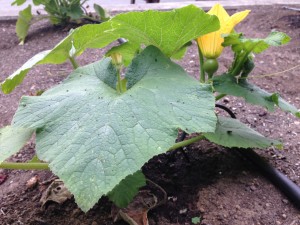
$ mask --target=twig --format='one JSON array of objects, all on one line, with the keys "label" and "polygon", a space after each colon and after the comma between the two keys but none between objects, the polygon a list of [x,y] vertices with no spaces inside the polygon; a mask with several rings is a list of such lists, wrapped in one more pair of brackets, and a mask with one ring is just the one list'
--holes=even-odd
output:
[{"label": "twig", "polygon": [[284,6],[283,9],[292,10],[292,11],[296,11],[300,12],[300,8],[288,7]]},{"label": "twig", "polygon": [[161,205],[166,203],[167,201],[167,194],[165,190],[159,185],[151,180],[147,178],[146,180],[161,191],[163,194],[164,195],[163,200],[162,200],[152,207],[150,209],[156,208],[157,207]]}]

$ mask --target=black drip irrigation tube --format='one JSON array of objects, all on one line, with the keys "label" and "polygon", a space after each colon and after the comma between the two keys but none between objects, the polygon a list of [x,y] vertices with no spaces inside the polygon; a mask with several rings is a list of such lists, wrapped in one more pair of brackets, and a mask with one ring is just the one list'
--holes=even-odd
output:
[{"label": "black drip irrigation tube", "polygon": [[[249,148],[245,149],[237,148],[230,148],[234,151],[238,152],[240,157],[246,159],[256,166],[262,174],[278,188],[299,210],[300,208],[300,187],[289,179],[289,178],[275,168],[253,150]],[[216,103],[215,107],[220,108],[227,112],[232,118],[236,119],[235,115],[230,109],[223,105],[217,104]],[[183,141],[187,134],[183,131],[180,136],[178,141]]]}]

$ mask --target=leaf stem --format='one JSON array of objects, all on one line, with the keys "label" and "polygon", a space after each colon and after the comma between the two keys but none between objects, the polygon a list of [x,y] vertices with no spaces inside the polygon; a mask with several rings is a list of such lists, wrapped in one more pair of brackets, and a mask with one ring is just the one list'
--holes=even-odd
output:
[{"label": "leaf stem", "polygon": [[203,66],[204,62],[204,58],[200,48],[199,45],[197,45],[198,47],[199,60],[200,76],[200,83],[205,83],[205,72]]},{"label": "leaf stem", "polygon": [[49,170],[49,164],[47,163],[18,163],[8,162],[4,162],[0,164],[0,168],[5,169],[10,169],[27,170]]},{"label": "leaf stem", "polygon": [[237,57],[237,62],[236,62],[234,67],[231,73],[232,76],[237,76],[241,71],[248,57],[248,55],[252,52],[244,52],[244,54],[243,54],[239,57]]},{"label": "leaf stem", "polygon": [[169,147],[169,151],[172,150],[174,150],[182,147],[187,146],[195,142],[199,141],[203,139],[204,139],[206,138],[202,135],[198,135],[200,136],[197,136],[187,140],[179,142],[175,144],[170,148]]},{"label": "leaf stem", "polygon": [[121,83],[121,79],[120,70],[122,69],[118,68],[117,69],[117,73],[118,85],[117,83],[118,87],[118,91],[121,93],[123,92]]},{"label": "leaf stem", "polygon": [[217,101],[221,99],[227,95],[228,94],[220,94],[215,97],[215,101]]},{"label": "leaf stem", "polygon": [[74,69],[76,69],[80,66],[79,65],[75,59],[74,57],[69,57],[69,59]]}]

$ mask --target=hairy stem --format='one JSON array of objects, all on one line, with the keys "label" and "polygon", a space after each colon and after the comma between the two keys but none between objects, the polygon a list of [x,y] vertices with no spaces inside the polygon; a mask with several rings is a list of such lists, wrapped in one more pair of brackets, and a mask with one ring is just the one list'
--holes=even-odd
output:
[{"label": "hairy stem", "polygon": [[249,54],[251,53],[249,52],[244,52],[244,54],[243,54],[239,57],[237,57],[237,61],[238,60],[236,64],[235,62],[235,65],[231,73],[231,75],[235,76],[239,75],[239,74],[241,71],[247,59]]},{"label": "hairy stem", "polygon": [[204,62],[204,58],[200,48],[198,44],[199,63],[200,71],[200,83],[205,83],[205,72],[203,66]]},{"label": "hairy stem", "polygon": [[5,169],[10,169],[27,170],[49,170],[49,164],[47,163],[18,163],[8,162],[4,162],[0,164],[0,168]]},{"label": "hairy stem", "polygon": [[217,101],[221,99],[227,95],[228,94],[220,94],[215,97],[215,101]]},{"label": "hairy stem", "polygon": [[76,69],[80,66],[79,65],[75,59],[74,57],[69,57],[69,59],[74,69]]},{"label": "hairy stem", "polygon": [[123,92],[122,88],[121,79],[120,70],[122,69],[118,68],[117,69],[117,74],[118,84],[117,82],[118,88],[118,90],[121,94]]},{"label": "hairy stem", "polygon": [[182,147],[187,146],[195,142],[199,141],[203,139],[204,139],[206,138],[202,135],[198,135],[200,136],[197,136],[187,140],[179,142],[175,144],[170,148],[169,147],[169,151],[172,150],[174,150]]}]

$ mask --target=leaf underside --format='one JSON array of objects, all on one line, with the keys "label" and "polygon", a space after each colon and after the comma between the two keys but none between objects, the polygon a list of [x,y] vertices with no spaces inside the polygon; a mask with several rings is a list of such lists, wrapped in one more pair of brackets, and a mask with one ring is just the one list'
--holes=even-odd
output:
[{"label": "leaf underside", "polygon": [[203,135],[210,141],[223,146],[228,147],[251,148],[264,148],[272,146],[277,146],[275,147],[282,148],[282,144],[278,141],[267,138],[250,128],[246,125],[240,122],[239,120],[220,116],[219,115],[216,129],[214,133],[204,133]]},{"label": "leaf underside", "polygon": [[216,119],[214,111],[214,99],[210,85],[199,85],[198,81],[186,74],[181,67],[173,63],[156,48],[151,46],[144,50],[133,62],[129,67],[126,76],[128,83],[128,91],[119,95],[115,89],[116,75],[111,66],[110,60],[106,59],[75,70],[65,82],[45,92],[42,96],[23,97],[13,121],[14,126],[23,128],[36,129],[36,149],[38,158],[49,163],[51,170],[62,179],[70,191],[74,194],[76,201],[82,210],[86,211],[92,207],[102,195],[107,194],[124,178],[140,169],[142,165],[154,156],[166,151],[173,145],[177,135],[177,129],[181,128],[187,132],[211,132],[215,130]]},{"label": "leaf underside", "polygon": [[277,94],[271,94],[260,88],[254,85],[243,79],[239,79],[228,74],[223,75],[214,77],[213,82],[214,89],[219,92],[222,93],[239,97],[243,97],[247,102],[265,107],[266,108],[271,111],[274,111],[275,106],[277,106],[283,110],[291,113],[300,118],[300,111],[295,107],[284,100]]},{"label": "leaf underside", "polygon": [[0,163],[1,163],[6,159],[20,150],[31,137],[34,131],[34,129],[23,128],[19,127],[7,126],[8,127],[1,128],[0,131]]},{"label": "leaf underside", "polygon": [[242,52],[252,52],[257,54],[261,53],[266,50],[271,46],[280,46],[286,44],[290,41],[291,38],[286,34],[282,32],[278,32],[274,31],[276,32],[271,32],[265,39],[261,39],[255,38],[251,39],[245,38],[242,34],[234,33],[227,35],[224,38],[224,42],[221,44],[225,47],[228,46],[232,46],[232,50],[236,53]]}]

